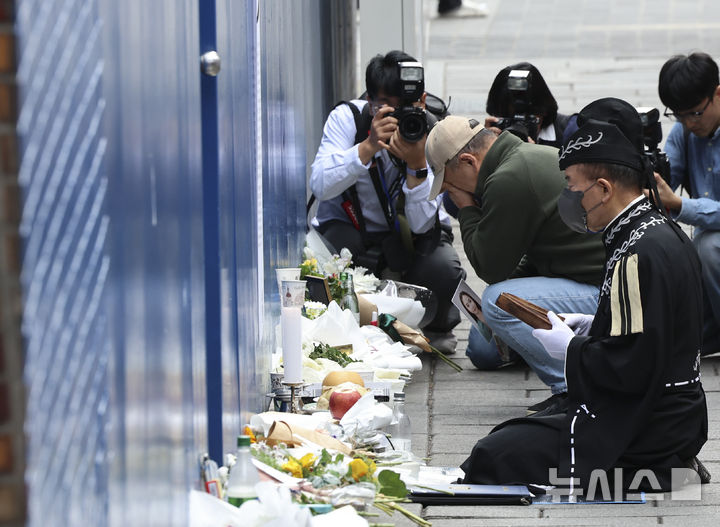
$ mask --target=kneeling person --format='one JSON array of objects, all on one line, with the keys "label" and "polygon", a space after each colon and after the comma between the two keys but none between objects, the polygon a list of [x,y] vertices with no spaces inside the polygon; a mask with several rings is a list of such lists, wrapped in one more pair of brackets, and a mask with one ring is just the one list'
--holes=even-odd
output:
[{"label": "kneeling person", "polygon": [[[442,208],[440,198],[427,201],[434,175],[428,169],[425,156],[426,131],[412,127],[420,114],[430,127],[432,119],[424,110],[426,96],[421,66],[410,56],[400,51],[392,51],[385,55],[376,55],[369,63],[366,70],[367,100],[355,100],[336,106],[328,116],[309,180],[310,189],[320,202],[316,218],[319,230],[337,252],[344,246],[352,252],[354,263],[367,267],[378,275],[386,269],[400,273],[401,280],[429,288],[437,298],[435,316],[423,330],[435,347],[446,353],[454,352],[456,343],[452,330],[460,321],[459,311],[452,303],[452,296],[459,281],[466,276],[453,245],[453,236],[448,216]],[[396,111],[401,109],[414,118],[406,121],[411,137],[402,134]],[[411,80],[403,80],[405,69],[412,69]]]},{"label": "kneeling person", "polygon": [[[603,272],[604,251],[600,237],[583,235],[571,231],[560,219],[556,202],[566,183],[557,163],[557,148],[526,143],[507,131],[498,135],[473,119],[450,115],[437,124],[430,133],[426,145],[426,154],[435,176],[430,199],[445,189],[460,209],[458,216],[464,249],[478,277],[489,284],[482,297],[482,310],[486,322],[497,338],[521,355],[554,395],[538,407],[530,407],[529,411],[550,407],[561,407],[566,389],[562,362],[549,356],[537,340],[532,337],[530,327],[498,307],[495,302],[500,293],[508,292],[555,311],[594,313]],[[502,360],[494,339],[486,340],[479,332],[471,331],[466,353],[479,369],[490,369],[500,366]]]},{"label": "kneeling person", "polygon": [[643,194],[643,187],[651,185],[652,172],[642,154],[642,125],[634,107],[618,99],[600,99],[582,110],[577,121],[580,127],[560,152],[560,167],[566,171],[567,187],[557,204],[563,220],[576,231],[602,230],[608,257],[596,315],[568,315],[564,322],[551,312],[552,329],[533,331],[550,355],[565,361],[569,408],[567,413],[511,420],[500,425],[476,444],[470,457],[462,464],[466,482],[493,484],[558,484],[558,478],[573,478],[574,492],[588,485],[593,470],[601,470],[612,478],[615,468],[621,468],[625,489],[640,470],[651,470],[662,490],[670,489],[672,469],[689,466],[707,439],[707,409],[698,371],[702,333],[702,298],[700,261],[690,239]]}]

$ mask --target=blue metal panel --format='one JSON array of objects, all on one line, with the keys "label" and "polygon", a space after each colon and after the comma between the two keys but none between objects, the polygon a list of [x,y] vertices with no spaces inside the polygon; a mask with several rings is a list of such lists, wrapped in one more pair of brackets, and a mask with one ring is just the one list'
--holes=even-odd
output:
[{"label": "blue metal panel", "polygon": [[291,267],[299,264],[304,243],[306,190],[306,168],[313,157],[321,136],[325,102],[323,98],[325,77],[320,59],[327,29],[321,25],[323,9],[327,9],[326,2],[283,2],[279,0],[261,1],[259,14],[260,32],[260,55],[262,116],[262,174],[263,196],[272,198],[263,200],[263,243],[265,262],[264,295],[265,302],[263,339],[270,346],[275,345],[275,327],[279,318],[279,300],[274,270],[278,267]]},{"label": "blue metal panel", "polygon": [[105,298],[110,263],[105,251],[109,223],[105,210],[108,183],[104,169],[106,146],[101,127],[105,104],[101,89],[100,26],[96,3],[83,1],[47,2],[27,0],[18,4],[17,20],[21,106],[18,128],[22,147],[20,182],[24,196],[21,229],[24,245],[22,280],[24,297],[23,332],[26,343],[25,379],[28,391],[26,430],[28,437],[27,481],[30,524],[71,525],[84,521],[99,525],[106,525],[108,452],[106,434],[108,399],[107,339]]},{"label": "blue metal panel", "polygon": [[[31,524],[70,525],[183,525],[187,522],[186,490],[198,485],[197,456],[211,445],[215,457],[227,449],[249,414],[262,409],[278,308],[274,267],[297,264],[303,239],[306,165],[319,140],[326,100],[318,96],[326,79],[317,60],[323,45],[322,2],[217,0],[217,17],[211,12],[214,1],[178,2],[171,0],[19,0],[18,16],[21,110],[18,128],[22,139],[21,183],[24,195],[22,226],[24,249],[22,280],[25,303],[23,330],[27,344],[26,380],[28,387],[28,473]],[[217,102],[213,101],[215,81],[201,80],[198,57],[212,46],[214,20],[223,67],[217,81]]]},{"label": "blue metal panel", "polygon": [[27,412],[29,509],[31,525],[186,524],[186,490],[198,484],[197,455],[207,448],[202,202],[198,12],[196,6],[164,2],[115,2],[111,0],[24,0],[18,9],[21,111],[18,128],[22,139],[21,180],[24,197],[22,223],[24,254],[22,280],[25,303],[23,329],[27,344],[25,376],[29,395]]},{"label": "blue metal panel", "polygon": [[256,56],[256,1],[221,0],[217,2],[217,27],[218,49],[223,66],[218,79],[218,104],[219,124],[221,248],[220,252],[223,388],[223,428],[225,449],[229,449],[249,416],[261,408],[266,387],[262,377],[269,369],[269,352],[262,352],[261,331],[263,258],[262,253],[261,181],[258,170],[258,154],[261,150],[258,140],[258,130]]},{"label": "blue metal panel", "polygon": [[186,491],[198,483],[197,455],[207,449],[206,414],[202,175],[198,10],[196,2],[101,0],[105,29],[106,71],[104,86],[107,101],[108,169],[109,182],[108,208],[111,219],[111,286],[109,298],[112,355],[111,432],[110,444],[115,455],[111,469],[111,523],[117,525],[183,525],[186,521]]}]

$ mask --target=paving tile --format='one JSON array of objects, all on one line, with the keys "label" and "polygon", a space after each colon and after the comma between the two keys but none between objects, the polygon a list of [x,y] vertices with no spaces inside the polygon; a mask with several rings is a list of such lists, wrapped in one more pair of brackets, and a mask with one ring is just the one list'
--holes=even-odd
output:
[{"label": "paving tile", "polygon": [[521,519],[532,518],[539,518],[541,511],[540,507],[532,506],[432,506],[427,506],[425,512],[426,518],[432,521],[435,518],[443,518],[449,516],[456,519],[465,518],[517,518]]}]

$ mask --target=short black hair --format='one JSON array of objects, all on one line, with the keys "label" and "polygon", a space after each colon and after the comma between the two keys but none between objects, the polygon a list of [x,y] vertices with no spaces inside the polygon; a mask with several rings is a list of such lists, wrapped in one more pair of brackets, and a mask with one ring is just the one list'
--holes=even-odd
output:
[{"label": "short black hair", "polygon": [[528,94],[532,113],[543,117],[543,127],[555,121],[558,109],[558,104],[541,74],[535,66],[528,62],[521,62],[503,68],[496,76],[488,93],[486,105],[486,112],[490,115],[501,117],[510,117],[514,115],[514,96],[507,88],[507,81],[510,71],[515,70],[529,71],[532,79]]},{"label": "short black hair", "polygon": [[601,178],[609,179],[616,183],[622,187],[632,189],[642,189],[646,187],[646,183],[647,176],[642,172],[626,166],[612,163],[585,163],[583,166],[588,177],[594,180]]},{"label": "short black hair", "polygon": [[393,50],[384,55],[379,54],[372,58],[368,64],[366,70],[366,88],[368,96],[372,99],[376,99],[380,91],[389,96],[402,96],[401,87],[397,64],[400,62],[416,62],[416,59],[404,52],[399,50]]},{"label": "short black hair", "polygon": [[665,62],[660,71],[658,87],[660,98],[663,104],[673,111],[687,110],[698,105],[706,98],[712,95],[714,91],[720,83],[717,63],[708,54],[701,52],[696,52],[689,55],[676,55]]}]

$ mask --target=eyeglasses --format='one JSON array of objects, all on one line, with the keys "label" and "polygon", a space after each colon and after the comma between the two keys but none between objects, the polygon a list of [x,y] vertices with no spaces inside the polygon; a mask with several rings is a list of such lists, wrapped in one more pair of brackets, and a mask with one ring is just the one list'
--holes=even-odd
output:
[{"label": "eyeglasses", "polygon": [[699,120],[713,99],[714,98],[710,97],[705,105],[702,110],[698,111],[685,112],[679,113],[668,112],[667,106],[664,112],[664,116],[676,121],[682,121],[686,120],[695,121]]}]

